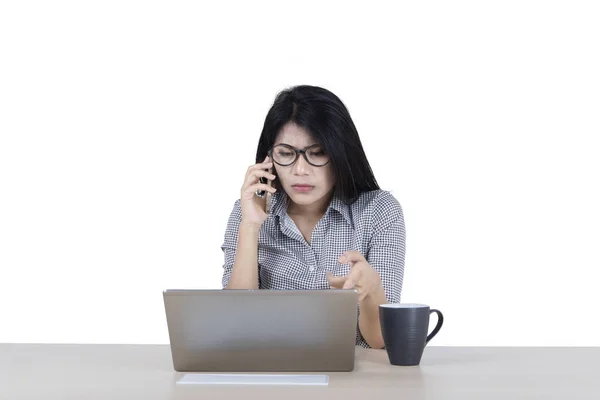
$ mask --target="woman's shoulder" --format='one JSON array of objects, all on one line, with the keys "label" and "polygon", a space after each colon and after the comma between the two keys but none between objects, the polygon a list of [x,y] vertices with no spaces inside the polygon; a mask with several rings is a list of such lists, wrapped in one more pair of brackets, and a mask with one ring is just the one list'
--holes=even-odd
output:
[{"label": "woman's shoulder", "polygon": [[370,191],[362,192],[356,200],[351,205],[353,211],[364,212],[370,210],[377,213],[402,212],[402,208],[399,201],[391,191],[379,189]]},{"label": "woman's shoulder", "polygon": [[241,203],[240,198],[234,201],[230,211],[227,223],[227,230],[232,230],[230,229],[236,230],[241,222],[242,216]]},{"label": "woman's shoulder", "polygon": [[355,221],[364,226],[370,226],[371,229],[377,229],[382,228],[396,221],[403,220],[403,211],[400,202],[392,192],[387,190],[374,190],[363,192],[351,205],[351,213]]},{"label": "woman's shoulder", "polygon": [[238,197],[233,203],[233,207],[231,209],[230,216],[240,217],[241,219],[241,201]]}]

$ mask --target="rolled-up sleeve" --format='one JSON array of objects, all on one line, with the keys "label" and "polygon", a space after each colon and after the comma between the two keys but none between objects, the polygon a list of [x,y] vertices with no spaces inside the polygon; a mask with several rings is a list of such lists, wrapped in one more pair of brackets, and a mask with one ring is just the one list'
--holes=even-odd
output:
[{"label": "rolled-up sleeve", "polygon": [[402,208],[397,199],[390,192],[382,191],[380,195],[375,199],[371,221],[372,233],[366,258],[369,264],[379,273],[384,289],[387,301],[391,303],[400,303],[403,282],[406,245],[406,237],[404,220]]},{"label": "rolled-up sleeve", "polygon": [[234,264],[238,240],[238,234],[242,216],[240,200],[238,198],[235,202],[229,218],[224,236],[224,240],[221,248],[224,254],[224,259],[222,281],[222,287],[225,288],[229,281]]}]

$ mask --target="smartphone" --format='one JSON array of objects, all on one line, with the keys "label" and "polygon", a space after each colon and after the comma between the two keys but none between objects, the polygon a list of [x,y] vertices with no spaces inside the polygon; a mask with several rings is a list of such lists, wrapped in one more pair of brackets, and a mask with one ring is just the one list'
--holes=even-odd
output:
[{"label": "smartphone", "polygon": [[[271,187],[270,182],[267,178],[263,177],[260,177],[259,180],[260,183],[265,184],[269,184]],[[263,198],[265,195],[266,191],[262,190],[258,190],[257,192],[256,190],[256,195],[261,198]],[[270,173],[272,173],[272,168],[271,168],[267,171]]]}]

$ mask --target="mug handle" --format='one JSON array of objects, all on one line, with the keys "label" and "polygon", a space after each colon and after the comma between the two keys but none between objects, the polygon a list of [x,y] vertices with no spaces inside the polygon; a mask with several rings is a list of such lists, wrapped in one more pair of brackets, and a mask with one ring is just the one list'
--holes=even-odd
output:
[{"label": "mug handle", "polygon": [[435,309],[431,309],[430,311],[430,315],[435,312],[438,316],[438,320],[436,325],[433,331],[427,336],[426,340],[426,344],[438,333],[441,328],[443,324],[443,315],[439,310]]}]

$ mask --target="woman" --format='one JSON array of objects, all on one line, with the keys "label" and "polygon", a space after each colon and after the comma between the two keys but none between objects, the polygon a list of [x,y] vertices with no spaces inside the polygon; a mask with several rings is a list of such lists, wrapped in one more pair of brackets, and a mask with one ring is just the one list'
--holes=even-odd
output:
[{"label": "woman", "polygon": [[345,106],[336,95],[323,88],[303,85],[280,92],[267,115],[257,149],[256,163],[247,169],[240,197],[235,203],[229,219],[222,248],[225,260],[222,284],[225,289],[307,289],[356,288],[359,293],[359,307],[357,345],[374,348],[384,348],[379,319],[379,304],[399,302],[402,287],[405,252],[405,228],[401,206],[392,194],[379,188],[362,147],[357,130]]}]

